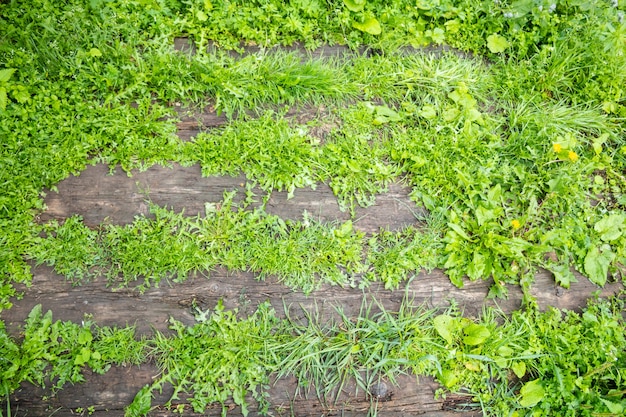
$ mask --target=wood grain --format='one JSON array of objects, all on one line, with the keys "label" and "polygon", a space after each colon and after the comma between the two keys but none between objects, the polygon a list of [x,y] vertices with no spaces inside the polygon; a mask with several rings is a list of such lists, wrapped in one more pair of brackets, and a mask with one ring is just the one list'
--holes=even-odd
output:
[{"label": "wood grain", "polygon": [[[183,210],[187,215],[194,216],[204,213],[206,202],[217,203],[222,201],[224,192],[236,190],[240,201],[245,195],[246,178],[242,175],[235,177],[226,176],[202,178],[200,165],[184,167],[175,164],[171,167],[154,166],[143,172],[133,171],[131,177],[116,169],[111,176],[107,165],[99,164],[87,167],[79,176],[71,176],[57,185],[58,192],[48,192],[44,200],[47,208],[38,218],[43,222],[53,219],[61,220],[76,214],[82,215],[85,224],[94,227],[102,223],[121,224],[130,224],[137,215],[148,215],[148,200],[179,212]],[[396,230],[416,223],[416,216],[424,216],[424,211],[408,198],[408,188],[398,184],[391,184],[387,193],[377,195],[375,206],[356,209],[354,228],[367,232],[374,232],[382,228]],[[287,192],[273,192],[265,208],[268,213],[280,216],[284,219],[301,220],[305,210],[315,218],[325,222],[344,221],[350,218],[349,213],[340,210],[337,200],[329,186],[319,183],[314,190],[310,188],[297,189],[293,198],[288,199]],[[259,202],[265,194],[261,189],[255,189]]]},{"label": "wood grain", "polygon": [[[285,379],[274,382],[269,390],[272,403],[269,416],[319,417],[324,416],[365,416],[373,405],[380,415],[396,417],[415,415],[431,417],[472,417],[482,415],[475,410],[462,412],[466,398],[460,395],[449,395],[445,401],[434,399],[434,393],[440,386],[430,378],[417,379],[407,374],[397,378],[397,385],[389,385],[389,398],[372,404],[363,391],[357,392],[354,386],[349,384],[345,388],[337,403],[324,405],[312,396],[308,398],[294,395],[295,379]],[[37,399],[49,393],[31,385],[25,385],[13,394],[12,399],[13,404],[12,417],[38,416],[74,417],[80,414],[75,410],[92,406],[96,417],[124,416],[123,407],[133,401],[135,389],[151,383],[158,374],[158,368],[149,364],[141,367],[117,367],[110,369],[104,376],[86,372],[86,382],[63,390],[45,403]],[[188,416],[221,416],[221,407],[217,405],[209,408],[202,414],[194,413],[187,405],[183,415]],[[153,404],[164,404],[169,400],[172,393],[171,387],[165,387],[162,393],[156,393]],[[177,415],[162,407],[158,407],[148,414],[154,417]],[[239,407],[227,400],[228,415],[238,417],[242,415]],[[250,416],[256,416],[255,407],[251,406]],[[173,407],[184,401],[172,401]],[[254,400],[249,398],[248,404],[255,405]]]}]

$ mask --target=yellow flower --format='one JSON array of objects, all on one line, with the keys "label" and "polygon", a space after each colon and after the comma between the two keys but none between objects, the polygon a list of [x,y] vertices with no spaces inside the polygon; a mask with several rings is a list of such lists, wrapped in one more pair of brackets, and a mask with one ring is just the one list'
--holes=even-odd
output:
[{"label": "yellow flower", "polygon": [[571,151],[569,151],[568,154],[568,159],[572,161],[573,162],[577,161],[579,157],[575,152]]},{"label": "yellow flower", "polygon": [[562,149],[562,145],[558,143],[553,143],[553,151],[556,153],[560,153]]},{"label": "yellow flower", "polygon": [[520,228],[521,226],[521,224],[519,220],[515,219],[511,221],[511,225],[514,230],[516,230]]}]

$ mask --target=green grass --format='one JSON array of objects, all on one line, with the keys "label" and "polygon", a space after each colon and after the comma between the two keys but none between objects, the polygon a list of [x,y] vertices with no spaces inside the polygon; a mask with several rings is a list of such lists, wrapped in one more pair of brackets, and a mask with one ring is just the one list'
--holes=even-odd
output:
[{"label": "green grass", "polygon": [[320,150],[302,128],[290,128],[288,121],[269,111],[256,120],[235,122],[222,129],[198,134],[190,144],[184,147],[182,163],[189,166],[200,162],[203,176],[220,175],[236,175],[243,171],[250,180],[258,183],[262,190],[287,190],[291,196],[296,188],[310,187],[316,184],[313,169]]},{"label": "green grass", "polygon": [[28,256],[38,264],[46,263],[78,285],[82,280],[104,276],[113,287],[132,286],[142,292],[166,279],[181,283],[193,274],[210,274],[212,267],[221,266],[234,270],[247,270],[257,273],[260,280],[269,275],[277,277],[287,285],[309,293],[325,282],[342,285],[355,279],[351,276],[365,268],[362,258],[364,234],[353,229],[351,221],[335,225],[323,224],[312,219],[285,222],[280,217],[268,214],[261,208],[253,210],[235,206],[233,202],[234,193],[227,193],[219,208],[208,203],[204,216],[190,217],[151,204],[151,213],[157,218],[137,217],[133,223],[126,226],[107,225],[97,231],[89,230],[79,217],[73,217],[60,225],[54,222],[47,227],[48,236],[35,245]]}]

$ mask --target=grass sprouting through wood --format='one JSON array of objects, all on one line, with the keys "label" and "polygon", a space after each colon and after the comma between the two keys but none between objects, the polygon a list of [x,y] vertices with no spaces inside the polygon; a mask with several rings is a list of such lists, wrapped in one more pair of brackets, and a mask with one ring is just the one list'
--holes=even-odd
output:
[{"label": "grass sprouting through wood", "polygon": [[[113,286],[137,286],[141,292],[167,279],[180,282],[218,266],[277,277],[290,287],[310,292],[323,282],[357,286],[378,280],[395,289],[423,268],[442,267],[458,287],[467,280],[494,279],[491,295],[506,296],[505,284],[519,284],[527,292],[538,267],[551,271],[557,284],[567,288],[578,270],[599,286],[626,276],[626,140],[626,68],[624,3],[601,0],[545,3],[540,1],[486,2],[447,0],[419,4],[406,0],[261,2],[223,1],[12,0],[0,10],[0,311],[16,300],[15,284],[30,284],[30,259],[49,264],[76,284],[103,274]],[[230,396],[245,409],[246,392],[266,406],[265,386],[272,371],[296,375],[305,389],[312,383],[320,398],[328,399],[352,378],[365,392],[376,378],[392,379],[401,372],[435,376],[447,391],[469,390],[471,399],[491,415],[566,415],[574,413],[621,415],[624,410],[624,325],[615,303],[592,303],[581,315],[557,310],[517,312],[507,319],[489,311],[477,321],[464,318],[454,309],[443,313],[404,307],[395,314],[367,305],[356,320],[338,312],[335,322],[325,323],[309,312],[307,325],[278,320],[267,305],[247,320],[221,310],[200,313],[197,326],[187,328],[172,320],[175,336],[159,334],[147,342],[135,341],[133,329],[99,328],[88,319],[81,325],[52,321],[51,314],[33,309],[20,341],[11,340],[0,322],[0,395],[6,397],[23,381],[60,386],[81,380],[84,366],[101,373],[113,365],[143,362],[147,351],[160,364],[163,379],[142,391],[128,413],[143,414],[150,409],[151,390],[168,381],[181,393],[193,390],[192,406],[197,409]],[[350,222],[322,224],[309,218],[289,221],[267,214],[261,206],[235,205],[231,194],[196,218],[152,205],[151,218],[139,217],[130,224],[86,228],[79,216],[41,226],[35,219],[44,209],[44,189],[54,193],[56,183],[98,161],[130,172],[157,164],[201,164],[204,176],[245,174],[267,192],[329,184],[345,211],[372,204],[390,183],[402,180],[412,188],[412,199],[428,211],[423,224],[364,236]],[[174,104],[226,113],[228,124],[183,143],[176,135]],[[342,57],[314,59],[306,54],[269,51],[273,45],[347,44],[354,51]],[[190,36],[196,54],[172,50],[174,37]],[[286,117],[290,110],[325,108],[310,121]],[[237,57],[224,50],[258,46],[258,52]],[[216,340],[233,348],[212,356],[200,352],[215,349]],[[433,54],[415,54],[414,47],[437,46]],[[446,45],[459,49],[445,54]]]},{"label": "grass sprouting through wood", "polygon": [[353,229],[351,221],[335,225],[323,224],[313,219],[298,221],[283,221],[280,217],[268,214],[262,208],[248,209],[246,205],[238,206],[233,201],[235,193],[226,193],[220,205],[207,204],[204,216],[189,217],[154,205],[149,206],[155,218],[137,217],[133,223],[125,226],[107,225],[96,231],[90,230],[79,217],[74,217],[61,224],[54,222],[47,227],[48,236],[33,247],[29,256],[38,263],[47,263],[78,284],[84,279],[106,276],[112,286],[135,286],[141,291],[157,285],[164,279],[180,282],[195,274],[209,274],[214,267],[221,266],[229,269],[256,272],[261,280],[268,275],[275,276],[287,285],[309,293],[325,282],[342,285],[355,280],[354,275],[364,269],[362,257],[365,243],[363,233]]},{"label": "grass sprouting through wood", "polygon": [[23,338],[16,342],[1,326],[0,332],[2,360],[0,366],[2,396],[8,396],[24,381],[60,389],[68,382],[81,382],[86,368],[102,374],[115,364],[138,364],[154,360],[161,371],[158,378],[139,392],[127,410],[127,416],[146,415],[155,405],[151,395],[170,383],[175,389],[166,406],[181,411],[188,407],[200,413],[213,403],[221,404],[226,414],[230,400],[239,406],[245,416],[250,410],[252,397],[260,414],[268,413],[274,405],[269,396],[271,377],[296,376],[300,394],[314,390],[322,403],[331,406],[348,384],[354,384],[376,403],[376,383],[386,381],[393,393],[398,376],[408,373],[417,378],[431,376],[441,384],[438,395],[463,391],[471,404],[489,416],[542,414],[548,416],[572,415],[573,408],[588,414],[620,415],[625,406],[626,340],[623,299],[594,300],[580,313],[555,309],[541,312],[533,308],[506,316],[497,310],[488,309],[478,318],[464,317],[454,305],[443,311],[414,306],[406,298],[396,312],[387,311],[374,301],[365,301],[357,317],[348,317],[339,307],[328,318],[315,311],[298,312],[286,307],[286,318],[280,318],[269,303],[262,303],[251,316],[239,317],[235,310],[226,311],[220,302],[213,310],[196,310],[196,323],[188,327],[174,319],[170,320],[171,331],[136,340],[133,329],[100,327],[88,320],[80,324],[56,321],[39,306],[33,309],[23,329]]}]

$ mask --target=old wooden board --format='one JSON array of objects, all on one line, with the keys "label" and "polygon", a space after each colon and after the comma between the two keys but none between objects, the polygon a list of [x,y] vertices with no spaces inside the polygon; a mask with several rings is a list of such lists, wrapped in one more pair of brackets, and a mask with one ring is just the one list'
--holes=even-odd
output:
[{"label": "old wooden board", "polygon": [[[307,60],[312,59],[316,60],[323,59],[348,59],[360,56],[370,56],[382,54],[385,52],[378,49],[365,46],[355,49],[349,47],[345,45],[323,45],[313,50],[307,48],[300,43],[296,42],[288,46],[263,47],[256,45],[250,45],[242,44],[237,51],[224,49],[214,42],[208,40],[206,52],[212,54],[223,53],[235,58],[240,58],[247,55],[262,53],[291,53],[300,55],[303,59]],[[445,53],[454,53],[468,59],[478,59],[474,55],[446,45],[429,45],[420,47],[404,46],[399,48],[393,53],[406,55],[421,54],[431,54],[435,56],[440,56]],[[191,39],[180,37],[174,39],[174,50],[188,54],[196,54],[196,45]]]},{"label": "old wooden board", "polygon": [[[376,284],[364,290],[326,286],[308,296],[291,290],[273,278],[262,281],[250,273],[218,269],[180,284],[163,284],[142,294],[129,290],[112,290],[102,279],[74,287],[48,266],[33,267],[33,287],[24,290],[24,298],[16,301],[12,309],[3,312],[2,317],[11,332],[17,335],[21,324],[35,305],[41,304],[44,310],[52,310],[55,319],[80,322],[87,313],[99,324],[109,326],[135,324],[139,334],[150,334],[155,330],[167,332],[167,321],[171,316],[190,326],[194,321],[192,304],[204,309],[212,308],[222,299],[227,308],[237,308],[241,314],[252,313],[261,302],[270,301],[279,314],[289,305],[292,318],[302,317],[302,309],[319,312],[323,319],[331,318],[339,305],[348,316],[357,316],[364,300],[377,300],[386,310],[397,311],[403,299],[407,298],[415,305],[445,308],[453,298],[468,315],[478,315],[484,305],[494,305],[496,301],[485,299],[491,282],[468,282],[463,289],[455,288],[440,270],[419,273],[403,290],[389,291]],[[201,177],[199,167],[153,167],[144,172],[133,172],[131,177],[117,170],[111,175],[107,166],[96,165],[58,184],[58,193],[49,191],[45,200],[48,208],[38,220],[64,219],[75,214],[82,214],[87,224],[94,227],[104,222],[123,224],[131,222],[135,216],[148,214],[147,200],[193,215],[202,214],[205,202],[220,202],[224,191],[243,190],[245,177]],[[93,406],[107,415],[121,415],[136,393],[159,372],[150,364],[140,367],[116,368],[104,375],[87,375],[87,382],[61,391],[53,398],[43,401],[50,394],[26,383],[12,398],[14,415],[74,415],[76,408]],[[458,395],[449,395],[446,401],[433,398],[437,386],[433,381],[406,376],[399,380],[399,386],[389,388],[394,393],[390,401],[381,402],[378,409],[385,415],[427,415],[434,416],[473,415],[454,411],[467,399]],[[370,406],[370,400],[347,386],[337,405],[323,407],[315,397],[294,396],[295,380],[278,380],[270,392],[275,415],[319,416],[324,415],[363,415]],[[408,197],[408,189],[398,184],[390,186],[390,191],[377,197],[376,205],[357,211],[355,226],[368,233],[384,228],[398,229],[415,223],[419,210]],[[299,219],[305,210],[324,221],[346,220],[350,216],[340,210],[328,186],[320,183],[316,189],[297,190],[293,199],[286,199],[286,193],[273,193],[266,210],[285,218]],[[583,306],[590,294],[598,288],[583,277],[568,290],[557,288],[549,273],[538,274],[532,291],[541,307],[553,306],[561,308],[577,309]],[[511,287],[509,299],[496,302],[506,312],[520,307],[522,295],[519,288]],[[615,285],[602,289],[602,296],[614,293],[623,287]],[[164,404],[169,398],[165,391],[154,403]],[[156,410],[153,415],[167,415],[166,410]],[[217,407],[208,414],[217,416],[220,411]],[[237,415],[239,409],[232,409],[232,415]]]},{"label": "old wooden board", "polygon": [[[433,417],[470,417],[483,415],[465,404],[466,398],[460,395],[450,396],[445,400],[434,400],[436,390],[440,386],[430,378],[422,378],[418,380],[408,375],[402,375],[397,380],[397,386],[383,382],[388,389],[388,398],[373,404],[365,396],[363,390],[357,391],[354,386],[346,386],[339,402],[333,405],[324,405],[315,399],[315,394],[311,393],[309,397],[301,395],[294,396],[293,389],[296,383],[295,379],[285,379],[273,382],[269,391],[272,401],[272,405],[269,411],[271,416],[296,416],[301,417],[336,416],[365,416],[372,405],[382,415],[396,417],[411,415],[419,415]],[[81,415],[74,410],[86,407],[86,403],[93,407],[95,416],[124,416],[123,407],[133,400],[136,388],[151,383],[158,374],[158,369],[150,364],[140,367],[118,367],[110,369],[104,376],[86,372],[86,382],[63,390],[44,403],[38,399],[49,393],[41,389],[28,385],[13,394],[13,416],[53,415],[58,416],[72,416]],[[183,413],[187,416],[221,416],[221,406],[213,406],[201,414],[195,414],[187,407]],[[172,390],[166,388],[154,398],[153,403],[165,403],[171,398]],[[150,416],[157,417],[174,415],[165,408],[158,408],[150,412]],[[236,406],[227,400],[228,415],[240,415]],[[175,406],[179,403],[174,401],[171,405]],[[256,415],[253,410],[249,415]],[[255,404],[251,398],[250,403]]]},{"label": "old wooden board", "polygon": [[[456,288],[440,270],[420,273],[401,290],[389,291],[376,282],[364,291],[327,285],[308,295],[293,291],[272,278],[261,281],[253,273],[228,271],[221,269],[211,271],[207,277],[196,277],[182,283],[168,285],[163,282],[159,288],[152,288],[141,294],[129,289],[117,290],[109,288],[102,279],[74,286],[45,266],[33,268],[32,288],[24,289],[24,297],[10,309],[2,312],[1,316],[10,330],[15,334],[33,307],[40,303],[45,311],[52,310],[55,319],[80,322],[88,313],[101,325],[136,325],[139,334],[150,334],[153,329],[165,331],[170,316],[190,326],[194,321],[192,306],[196,305],[203,309],[213,308],[222,299],[226,308],[237,308],[241,314],[253,313],[261,302],[270,301],[280,316],[284,306],[290,306],[291,318],[301,317],[302,309],[319,312],[324,320],[334,315],[336,307],[341,307],[346,315],[353,317],[358,315],[363,302],[376,300],[388,311],[397,311],[402,301],[406,299],[416,306],[446,308],[452,299],[461,307],[467,316],[478,316],[484,306],[498,306],[507,313],[520,307],[523,293],[516,287],[509,288],[509,299],[486,299],[491,281],[468,282],[462,289]],[[550,274],[543,272],[536,276],[536,281],[531,291],[540,307],[544,309],[548,306],[577,310],[584,306],[591,293],[599,288],[582,277],[567,290],[556,287]],[[601,290],[600,295],[607,296],[618,292],[624,287],[620,284],[610,284]]]},{"label": "old wooden board", "polygon": [[[205,203],[217,203],[223,200],[224,192],[237,191],[241,201],[245,194],[246,177],[242,176],[202,178],[200,166],[182,167],[174,164],[173,168],[154,166],[143,172],[134,172],[129,176],[117,170],[111,176],[107,165],[99,164],[89,167],[77,176],[72,176],[58,184],[58,193],[49,191],[44,201],[48,209],[39,216],[43,222],[53,219],[63,219],[75,214],[80,214],[87,225],[96,226],[102,223],[123,224],[131,223],[136,215],[148,215],[148,201],[193,216],[205,213]],[[335,196],[327,184],[317,184],[315,189],[310,188],[296,189],[293,198],[288,198],[287,192],[272,192],[265,211],[286,219],[301,220],[305,210],[315,219],[327,222],[349,220],[350,214],[340,209]],[[408,188],[398,184],[391,184],[388,192],[377,196],[377,204],[369,208],[357,208],[354,223],[355,228],[368,232],[374,232],[382,228],[397,229],[416,223],[416,217],[424,214],[408,197]],[[256,188],[259,204],[265,193]]]}]

